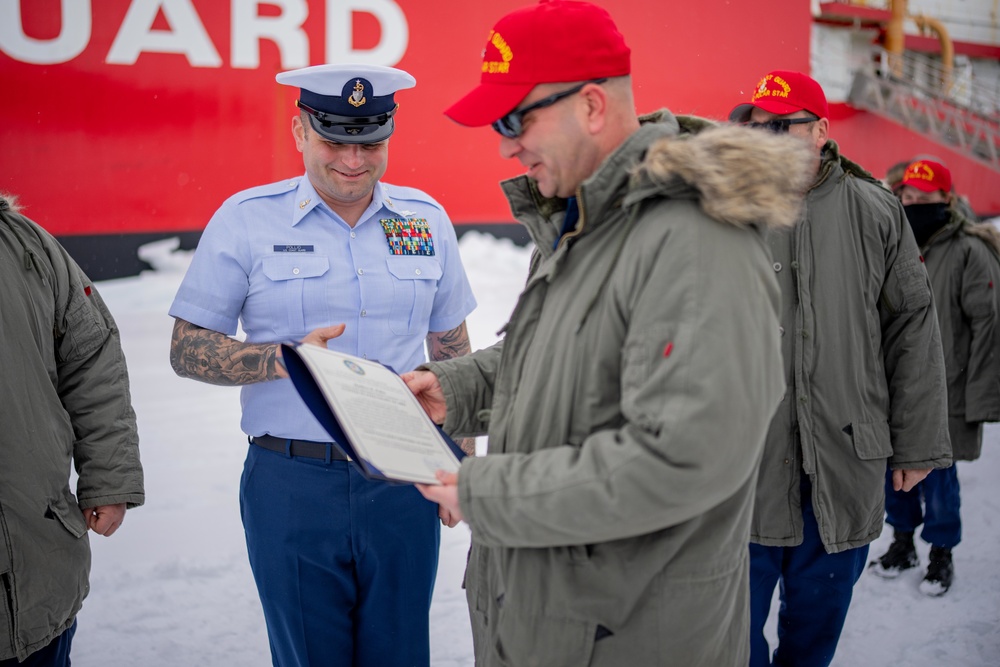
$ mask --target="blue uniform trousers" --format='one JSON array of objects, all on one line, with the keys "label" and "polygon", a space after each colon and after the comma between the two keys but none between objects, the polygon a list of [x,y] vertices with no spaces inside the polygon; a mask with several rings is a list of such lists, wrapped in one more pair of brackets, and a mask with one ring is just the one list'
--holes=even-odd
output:
[{"label": "blue uniform trousers", "polygon": [[0,667],[71,667],[70,655],[72,640],[77,628],[77,623],[75,619],[72,625],[43,648],[36,651],[28,656],[25,661],[20,662],[15,658],[0,661]]},{"label": "blue uniform trousers", "polygon": [[892,487],[892,470],[887,471],[886,486],[886,522],[898,531],[915,532],[916,528],[923,524],[920,536],[924,541],[934,546],[952,548],[961,542],[960,489],[956,465],[946,468],[932,470],[928,476],[909,492],[894,491]]},{"label": "blue uniform trousers", "polygon": [[[864,569],[868,553],[868,545],[830,555],[824,549],[813,510],[808,476],[803,475],[802,500],[804,535],[802,544],[792,547],[770,547],[750,543],[751,624],[750,628],[751,654],[750,665],[754,667],[771,665],[780,666],[824,667],[832,661],[851,600],[854,587]],[[780,602],[778,618],[778,645],[771,654],[762,630],[768,617],[774,589],[780,580]]]},{"label": "blue uniform trousers", "polygon": [[350,666],[354,667],[429,666],[429,611],[438,558],[440,531],[436,505],[425,500],[412,485],[394,485],[366,480],[351,463],[287,456],[250,445],[241,482],[241,510],[250,562],[265,615],[273,664],[282,667]]}]

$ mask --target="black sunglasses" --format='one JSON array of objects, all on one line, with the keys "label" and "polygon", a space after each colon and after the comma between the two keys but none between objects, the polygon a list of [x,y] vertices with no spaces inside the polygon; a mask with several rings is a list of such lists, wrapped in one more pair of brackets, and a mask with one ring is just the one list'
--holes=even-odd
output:
[{"label": "black sunglasses", "polygon": [[762,122],[749,122],[745,123],[746,127],[764,129],[777,134],[787,133],[791,125],[805,124],[814,122],[820,119],[814,116],[812,117],[790,119],[786,118],[782,119],[778,119]]},{"label": "black sunglasses", "polygon": [[584,82],[572,88],[541,99],[523,108],[515,110],[495,121],[491,125],[494,130],[506,138],[516,138],[520,136],[523,130],[523,118],[528,112],[553,105],[560,100],[575,94],[588,84],[600,84],[605,82],[608,78],[602,78]]}]

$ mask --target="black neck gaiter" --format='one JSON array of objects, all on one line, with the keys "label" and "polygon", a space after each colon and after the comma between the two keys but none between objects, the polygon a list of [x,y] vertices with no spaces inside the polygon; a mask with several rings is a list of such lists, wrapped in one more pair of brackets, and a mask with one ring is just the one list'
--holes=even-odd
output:
[{"label": "black neck gaiter", "polygon": [[912,229],[918,246],[923,247],[933,234],[946,225],[950,218],[950,209],[948,203],[932,203],[928,204],[915,204],[904,206],[905,213]]}]

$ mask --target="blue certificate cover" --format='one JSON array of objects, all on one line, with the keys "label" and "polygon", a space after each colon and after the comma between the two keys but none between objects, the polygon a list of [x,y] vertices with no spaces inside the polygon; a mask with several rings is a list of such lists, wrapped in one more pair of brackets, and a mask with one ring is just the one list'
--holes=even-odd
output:
[{"label": "blue certificate cover", "polygon": [[455,442],[427,417],[413,395],[392,369],[379,363],[311,345],[292,345],[282,344],[282,360],[296,389],[309,409],[339,447],[367,478],[393,482],[438,484],[433,473],[438,469],[454,471],[465,454]]}]

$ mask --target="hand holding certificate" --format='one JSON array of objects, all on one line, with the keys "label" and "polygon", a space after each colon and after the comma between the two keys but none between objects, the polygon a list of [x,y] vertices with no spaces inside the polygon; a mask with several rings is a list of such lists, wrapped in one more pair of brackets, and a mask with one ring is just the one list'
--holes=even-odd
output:
[{"label": "hand holding certificate", "polygon": [[381,364],[313,345],[282,346],[283,360],[295,387],[309,408],[338,444],[367,477],[376,479],[427,484],[440,484],[435,475],[438,470],[456,472],[464,453],[428,417],[411,391],[397,374]]}]

